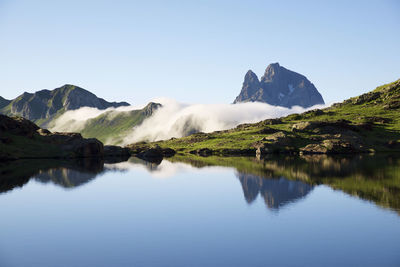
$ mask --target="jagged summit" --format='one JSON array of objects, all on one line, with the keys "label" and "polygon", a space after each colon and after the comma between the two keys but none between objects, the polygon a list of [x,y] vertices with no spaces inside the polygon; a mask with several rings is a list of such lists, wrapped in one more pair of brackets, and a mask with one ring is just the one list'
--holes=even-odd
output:
[{"label": "jagged summit", "polygon": [[279,75],[280,70],[281,66],[280,67],[279,63],[273,63],[269,65],[268,65],[266,69],[263,78],[262,76],[262,80],[272,80],[273,77],[277,75]]},{"label": "jagged summit", "polygon": [[277,63],[269,64],[260,80],[254,72],[250,70],[246,73],[241,92],[235,100],[234,103],[245,102],[253,102],[257,101],[279,106],[290,107],[297,105],[304,107],[309,107],[318,104],[324,104],[323,98],[313,84],[304,76],[298,73],[289,70],[283,67],[278,62]]}]

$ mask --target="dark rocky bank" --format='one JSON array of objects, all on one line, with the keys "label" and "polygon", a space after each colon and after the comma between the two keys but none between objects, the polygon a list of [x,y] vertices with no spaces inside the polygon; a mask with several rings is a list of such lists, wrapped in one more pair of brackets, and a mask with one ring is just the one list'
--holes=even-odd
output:
[{"label": "dark rocky bank", "polygon": [[32,122],[21,117],[9,117],[4,115],[0,115],[0,160],[9,160],[33,158],[78,158],[99,157],[122,156],[126,156],[130,154],[129,149],[113,146],[104,146],[101,142],[94,138],[84,138],[78,133],[51,132],[38,126]]}]

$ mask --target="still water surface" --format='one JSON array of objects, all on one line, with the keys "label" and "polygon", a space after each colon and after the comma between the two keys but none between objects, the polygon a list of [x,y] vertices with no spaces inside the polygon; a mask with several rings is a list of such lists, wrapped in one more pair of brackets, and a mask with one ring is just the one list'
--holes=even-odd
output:
[{"label": "still water surface", "polygon": [[187,266],[400,266],[400,218],[399,214],[400,162],[396,157],[361,157],[349,159],[337,158],[283,158],[258,161],[248,158],[239,158],[231,162],[204,162],[196,160],[165,160],[158,164],[147,163],[135,158],[119,163],[87,162],[69,163],[34,161],[24,161],[0,166],[0,209],[2,213],[0,224],[0,266]]}]

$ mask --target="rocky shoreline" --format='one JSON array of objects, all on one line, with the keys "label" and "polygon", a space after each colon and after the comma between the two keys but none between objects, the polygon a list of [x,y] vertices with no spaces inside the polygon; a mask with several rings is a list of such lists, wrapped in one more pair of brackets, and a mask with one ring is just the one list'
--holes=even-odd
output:
[{"label": "rocky shoreline", "polygon": [[[366,123],[354,124],[346,120],[339,120],[331,122],[322,121],[300,122],[292,125],[290,131],[280,130],[270,126],[281,122],[277,119],[264,121],[258,132],[262,134],[262,138],[252,143],[246,148],[223,148],[219,149],[204,147],[193,149],[182,149],[169,147],[163,142],[148,143],[144,142],[129,145],[125,147],[115,146],[105,146],[99,141],[93,138],[85,139],[78,133],[53,133],[45,129],[40,128],[35,124],[21,117],[11,117],[0,115],[0,160],[10,160],[36,158],[56,158],[60,159],[98,157],[115,157],[126,158],[134,156],[150,162],[160,162],[164,158],[172,157],[176,154],[184,155],[189,154],[205,157],[210,156],[252,156],[261,158],[269,154],[342,154],[375,153],[373,146],[365,137],[369,131],[373,131],[374,123]],[[188,137],[195,143],[214,138],[213,134],[198,133]],[[400,152],[400,143],[395,140],[389,140],[384,144],[389,152]],[[240,125],[236,128],[244,131],[255,126],[251,124]],[[217,134],[224,132],[220,130]]]},{"label": "rocky shoreline", "polygon": [[[377,152],[369,141],[365,137],[369,131],[373,131],[373,124],[369,123],[352,124],[351,121],[341,120],[330,122],[319,121],[307,122],[300,122],[293,125],[291,131],[282,131],[267,126],[263,127],[261,131],[265,136],[261,139],[253,143],[247,148],[230,149],[226,148],[218,149],[214,149],[206,147],[192,150],[177,150],[176,153],[182,154],[191,154],[204,157],[211,156],[254,156],[259,158],[269,154],[290,154],[294,155],[311,154],[348,154],[375,153]],[[167,147],[160,148],[163,142],[149,143],[142,142],[138,144],[132,144],[128,146],[132,153],[136,155],[145,155],[148,151],[154,154],[157,150],[159,157],[163,155],[163,151],[175,151],[171,148]],[[389,140],[384,144],[388,150],[384,152],[400,152],[400,143],[395,140]],[[200,133],[193,135],[200,140],[212,138],[212,134]],[[238,127],[245,131],[247,127],[252,127],[252,125],[242,125]],[[311,135],[307,138],[301,135]]]},{"label": "rocky shoreline", "polygon": [[[400,152],[400,118],[398,114],[400,99],[400,79],[392,83],[381,86],[370,92],[344,101],[323,109],[315,109],[299,114],[292,114],[288,116],[276,119],[269,119],[255,123],[242,124],[232,129],[207,133],[196,133],[189,136],[144,144],[139,145],[142,149],[145,145],[149,148],[157,146],[163,149],[173,149],[179,154],[206,156],[251,156],[262,157],[269,154],[357,154],[385,152]],[[133,144],[128,147],[135,148],[139,144]]]},{"label": "rocky shoreline", "polygon": [[270,154],[353,154],[385,152],[400,152],[400,118],[398,114],[400,94],[400,80],[390,84],[384,85],[370,92],[324,109],[316,109],[300,114],[294,114],[276,119],[269,119],[255,123],[242,124],[232,129],[207,133],[200,132],[185,137],[147,143],[143,142],[131,144],[125,147],[113,146],[105,146],[99,140],[92,138],[84,138],[78,133],[66,133],[52,132],[42,129],[29,120],[19,117],[10,117],[0,114],[0,159],[4,160],[28,158],[68,158],[91,157],[125,157],[134,156],[152,162],[159,162],[165,157],[170,157],[175,155],[222,156],[252,156],[260,158]]},{"label": "rocky shoreline", "polygon": [[21,117],[9,117],[4,115],[0,115],[0,160],[7,160],[28,159],[37,158],[52,158],[63,159],[78,158],[101,157],[125,157],[130,155],[129,149],[115,146],[104,146],[99,140],[92,138],[83,138],[81,134],[77,133],[51,132],[38,126],[32,122]]}]

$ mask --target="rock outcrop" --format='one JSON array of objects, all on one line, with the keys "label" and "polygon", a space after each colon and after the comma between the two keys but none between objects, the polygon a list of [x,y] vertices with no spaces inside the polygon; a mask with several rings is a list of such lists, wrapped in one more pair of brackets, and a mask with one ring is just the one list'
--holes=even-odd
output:
[{"label": "rock outcrop", "polygon": [[130,156],[130,152],[129,148],[117,146],[111,145],[108,145],[104,146],[104,156],[109,157],[128,157]]},{"label": "rock outcrop", "polygon": [[176,151],[170,148],[162,148],[158,145],[149,145],[148,143],[144,142],[138,142],[140,143],[131,144],[127,146],[131,154],[132,155],[149,162],[157,163],[161,162],[164,157],[171,157],[175,155]]},{"label": "rock outcrop", "polygon": [[0,115],[0,159],[7,159],[32,158],[68,158],[91,157],[103,157],[104,153],[103,144],[96,139],[92,138],[88,139],[84,138],[78,133],[53,133],[45,129],[41,129],[35,124],[28,120],[21,117],[11,117]]},{"label": "rock outcrop", "polygon": [[290,107],[295,106],[308,107],[319,104],[324,104],[324,101],[321,95],[316,88],[305,76],[289,70],[279,65],[279,63],[269,64],[260,80],[259,80],[256,74],[250,70],[246,73],[241,92],[235,99],[234,103],[247,102],[262,102],[278,106]]}]

